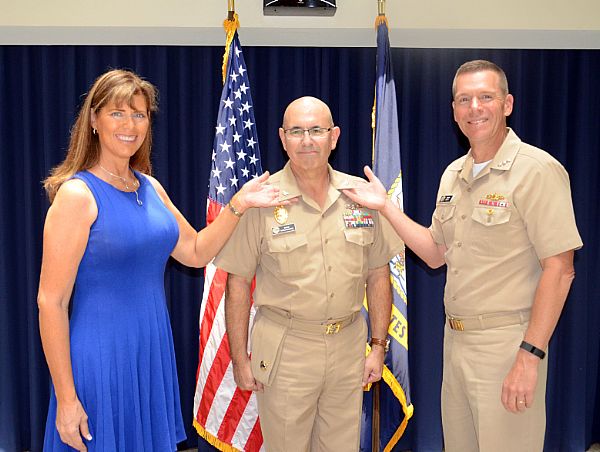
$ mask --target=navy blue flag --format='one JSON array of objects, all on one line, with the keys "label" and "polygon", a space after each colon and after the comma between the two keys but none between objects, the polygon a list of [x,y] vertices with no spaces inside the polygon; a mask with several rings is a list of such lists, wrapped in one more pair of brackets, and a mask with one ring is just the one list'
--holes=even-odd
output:
[{"label": "navy blue flag", "polygon": [[[401,437],[413,412],[413,408],[410,397],[410,388],[408,366],[408,333],[405,258],[404,248],[401,253],[393,258],[389,263],[393,288],[393,299],[391,319],[388,334],[390,341],[390,349],[385,358],[383,374],[380,395],[380,415],[379,436],[380,450],[390,451]],[[380,16],[377,21],[376,89],[373,116],[374,145],[373,160],[374,172],[388,190],[388,196],[397,207],[403,209],[403,199],[399,133],[395,86],[393,74],[387,24],[384,16]],[[365,393],[361,437],[361,451],[372,451],[372,397]]]}]

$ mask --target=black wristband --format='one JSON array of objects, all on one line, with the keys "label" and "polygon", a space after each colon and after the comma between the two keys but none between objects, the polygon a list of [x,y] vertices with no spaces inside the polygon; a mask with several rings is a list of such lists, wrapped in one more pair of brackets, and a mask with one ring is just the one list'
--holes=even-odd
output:
[{"label": "black wristband", "polygon": [[546,353],[542,350],[525,341],[521,341],[520,348],[536,356],[541,359],[545,359]]}]

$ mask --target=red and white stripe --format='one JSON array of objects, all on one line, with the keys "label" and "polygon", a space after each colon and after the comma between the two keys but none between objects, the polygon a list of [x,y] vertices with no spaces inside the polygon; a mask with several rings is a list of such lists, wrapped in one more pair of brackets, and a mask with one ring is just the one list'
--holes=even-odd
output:
[{"label": "red and white stripe", "polygon": [[[235,450],[251,452],[264,451],[262,434],[259,421],[255,395],[250,391],[241,391],[236,385],[234,380],[225,325],[224,298],[227,273],[216,268],[212,262],[205,268],[205,281],[200,315],[199,352],[199,362],[194,403],[194,423],[200,435],[221,450]],[[209,200],[207,208],[207,224],[211,223],[221,210],[221,205]],[[254,309],[251,309],[250,325],[254,316]]]}]

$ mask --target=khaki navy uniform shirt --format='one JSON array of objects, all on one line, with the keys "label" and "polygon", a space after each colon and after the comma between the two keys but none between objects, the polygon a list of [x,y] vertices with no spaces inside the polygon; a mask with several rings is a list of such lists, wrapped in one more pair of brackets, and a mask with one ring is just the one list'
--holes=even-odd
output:
[{"label": "khaki navy uniform shirt", "polygon": [[281,199],[299,198],[296,203],[285,207],[288,218],[276,220],[273,208],[254,208],[246,211],[235,231],[215,261],[215,265],[230,273],[250,279],[256,275],[255,304],[285,311],[295,318],[318,321],[342,318],[361,310],[365,289],[365,283],[369,269],[383,266],[401,249],[402,243],[387,221],[375,211],[357,205],[342,193],[341,189],[354,187],[360,179],[328,168],[330,180],[326,201],[323,209],[313,200],[301,192],[288,162],[284,168],[269,178],[269,183],[280,188]]},{"label": "khaki navy uniform shirt", "polygon": [[561,164],[546,152],[522,142],[512,130],[508,128],[508,135],[492,161],[474,178],[471,152],[450,164],[442,176],[430,230],[435,242],[446,246],[447,281],[444,298],[447,315],[467,316],[531,309],[542,270],[540,260],[567,251],[579,248],[583,245],[575,223],[568,174]]}]

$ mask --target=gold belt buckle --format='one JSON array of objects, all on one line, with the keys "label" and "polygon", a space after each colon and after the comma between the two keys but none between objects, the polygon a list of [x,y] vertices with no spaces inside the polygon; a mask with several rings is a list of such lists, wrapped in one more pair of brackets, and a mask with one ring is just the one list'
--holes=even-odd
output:
[{"label": "gold belt buckle", "polygon": [[464,327],[461,320],[450,317],[448,318],[451,329],[460,331],[464,331]]},{"label": "gold belt buckle", "polygon": [[326,325],[326,329],[325,334],[329,335],[338,333],[341,327],[341,325],[338,321],[337,323],[331,323]]}]

